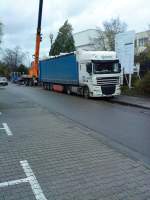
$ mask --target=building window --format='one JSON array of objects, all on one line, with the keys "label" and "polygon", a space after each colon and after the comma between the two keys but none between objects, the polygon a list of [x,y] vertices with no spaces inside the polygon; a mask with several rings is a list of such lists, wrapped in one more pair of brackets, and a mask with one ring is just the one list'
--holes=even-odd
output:
[{"label": "building window", "polygon": [[144,46],[147,46],[149,41],[149,39],[148,38],[144,38]]},{"label": "building window", "polygon": [[139,47],[145,47],[148,43],[148,38],[140,38],[139,41]]}]

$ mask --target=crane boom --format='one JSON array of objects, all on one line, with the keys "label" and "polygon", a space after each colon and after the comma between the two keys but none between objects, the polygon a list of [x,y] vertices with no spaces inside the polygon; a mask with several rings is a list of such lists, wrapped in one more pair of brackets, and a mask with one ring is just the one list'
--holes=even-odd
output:
[{"label": "crane boom", "polygon": [[36,39],[35,52],[34,57],[34,61],[32,62],[32,66],[30,70],[29,71],[29,75],[35,78],[38,78],[38,70],[39,54],[40,49],[41,35],[41,28],[42,16],[43,0],[39,0],[39,5],[38,20],[37,28]]}]

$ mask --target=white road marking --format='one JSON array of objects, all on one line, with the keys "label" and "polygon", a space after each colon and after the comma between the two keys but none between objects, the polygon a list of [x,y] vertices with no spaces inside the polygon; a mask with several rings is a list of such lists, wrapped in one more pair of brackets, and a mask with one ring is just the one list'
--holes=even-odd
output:
[{"label": "white road marking", "polygon": [[20,161],[20,163],[23,169],[25,174],[26,174],[26,178],[16,180],[8,181],[1,183],[0,184],[0,188],[6,187],[19,184],[24,183],[30,183],[31,188],[35,196],[36,200],[47,200],[43,193],[43,192],[33,172],[27,161],[28,160],[22,160],[24,161]]},{"label": "white road marking", "polygon": [[2,112],[0,112],[0,115],[2,115]]},{"label": "white road marking", "polygon": [[8,123],[2,123],[3,127],[4,128],[0,128],[0,130],[5,130],[7,135],[10,136],[12,136],[13,135],[10,129],[7,124]]},{"label": "white road marking", "polygon": [[31,186],[33,192],[37,200],[47,200],[43,193],[43,192],[34,174],[27,161],[25,159],[24,161],[20,161],[21,165],[22,166],[25,173]]},{"label": "white road marking", "polygon": [[17,185],[17,184],[29,182],[27,178],[23,178],[25,179],[13,180],[14,181],[9,181],[1,183],[0,184],[0,188],[8,186]]}]

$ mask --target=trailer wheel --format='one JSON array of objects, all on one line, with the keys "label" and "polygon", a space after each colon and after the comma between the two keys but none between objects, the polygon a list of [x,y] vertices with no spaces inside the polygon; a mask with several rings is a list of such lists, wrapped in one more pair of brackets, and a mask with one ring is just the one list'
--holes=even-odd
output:
[{"label": "trailer wheel", "polygon": [[50,83],[50,91],[53,91],[53,84]]},{"label": "trailer wheel", "polygon": [[71,95],[71,88],[69,87],[66,88],[66,93],[69,95]]},{"label": "trailer wheel", "polygon": [[48,90],[48,84],[46,82],[46,86],[45,84],[46,87],[46,90]]},{"label": "trailer wheel", "polygon": [[30,87],[33,86],[33,83],[31,79],[29,82],[29,85]]},{"label": "trailer wheel", "polygon": [[44,82],[43,85],[44,90],[46,90],[46,84]]},{"label": "trailer wheel", "polygon": [[28,81],[26,79],[25,83],[25,86],[28,86]]},{"label": "trailer wheel", "polygon": [[88,87],[84,87],[83,91],[83,95],[85,99],[89,99],[90,97],[89,92],[89,88]]}]

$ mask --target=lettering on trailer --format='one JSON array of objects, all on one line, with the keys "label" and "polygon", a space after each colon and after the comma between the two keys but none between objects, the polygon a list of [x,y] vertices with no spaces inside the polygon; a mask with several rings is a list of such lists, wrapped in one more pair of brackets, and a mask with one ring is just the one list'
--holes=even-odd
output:
[{"label": "lettering on trailer", "polygon": [[33,172],[27,160],[22,160],[24,161],[20,161],[20,165],[21,165],[26,176],[26,178],[19,179],[17,180],[13,180],[0,183],[0,188],[14,186],[12,185],[17,185],[23,183],[29,183],[33,192],[34,196],[35,196],[36,200],[47,200],[47,199],[43,193],[43,192]]}]

